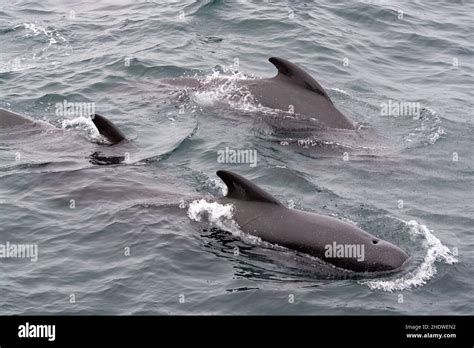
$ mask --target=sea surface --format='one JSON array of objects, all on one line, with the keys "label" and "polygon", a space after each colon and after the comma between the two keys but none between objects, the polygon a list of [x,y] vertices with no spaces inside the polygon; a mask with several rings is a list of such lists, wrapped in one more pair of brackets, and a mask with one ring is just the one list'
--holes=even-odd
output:
[{"label": "sea surface", "polygon": [[[0,1],[0,107],[52,124],[59,130],[0,130],[0,245],[37,245],[37,258],[0,258],[0,314],[293,314],[303,315],[406,314],[474,314],[474,127],[473,123],[474,41],[474,4],[470,1],[182,1]],[[313,258],[251,238],[230,226],[228,210],[199,199],[222,196],[226,189],[215,173],[221,168],[243,174],[291,208],[333,216],[354,223],[374,235],[398,245],[412,255],[408,267],[399,273],[375,276],[342,275],[329,267],[321,268]],[[360,125],[357,132],[307,132],[303,129],[289,129],[277,119],[288,115],[263,109],[244,94],[237,99],[236,80],[275,76],[277,70],[267,60],[273,56],[285,58],[303,67],[325,88],[339,110]],[[128,144],[107,147],[87,117],[60,109],[68,103],[93,105],[96,112],[110,118],[132,142]],[[205,81],[219,76],[229,83],[206,91],[170,85],[162,81],[189,76]],[[226,149],[257,151],[257,163],[220,163],[218,153]],[[409,112],[397,112],[393,105],[413,105]]]}]

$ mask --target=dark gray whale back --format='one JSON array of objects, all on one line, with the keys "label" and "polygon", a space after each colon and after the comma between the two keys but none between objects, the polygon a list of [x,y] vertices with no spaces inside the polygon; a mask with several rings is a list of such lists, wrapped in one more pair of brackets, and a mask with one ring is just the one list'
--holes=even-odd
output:
[{"label": "dark gray whale back", "polygon": [[268,60],[278,69],[278,74],[272,78],[248,80],[244,83],[254,97],[256,102],[267,107],[295,113],[318,121],[322,128],[330,128],[355,129],[355,124],[339,111],[335,106],[327,93],[322,86],[303,69],[290,61],[280,58],[273,57]]},{"label": "dark gray whale back", "polygon": [[[234,206],[233,218],[242,231],[261,238],[262,240],[315,256],[341,268],[359,272],[389,272],[401,269],[410,257],[403,250],[388,242],[380,239],[366,232],[354,225],[332,217],[290,209],[281,204],[278,200],[251,182],[236,173],[225,171],[218,171],[217,174],[228,187],[228,194],[217,201],[222,204],[230,204]],[[328,246],[334,245],[353,250],[362,250],[362,254],[337,256],[327,254]]]},{"label": "dark gray whale back", "polygon": [[0,109],[0,128],[10,128],[20,126],[26,126],[30,125],[31,126],[37,124],[35,121],[28,118],[4,109]]}]

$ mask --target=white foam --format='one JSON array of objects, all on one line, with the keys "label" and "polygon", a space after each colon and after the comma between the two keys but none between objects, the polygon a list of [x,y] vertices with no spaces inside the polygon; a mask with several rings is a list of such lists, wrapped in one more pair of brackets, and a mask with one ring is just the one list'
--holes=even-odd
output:
[{"label": "white foam", "polygon": [[347,91],[342,89],[336,88],[329,88],[329,89],[345,95],[350,96],[351,96]]},{"label": "white foam", "polygon": [[69,55],[72,50],[67,39],[58,32],[56,28],[47,29],[39,24],[32,22],[27,22],[14,26],[13,29],[24,28],[23,38],[28,38],[37,37],[36,41],[44,42],[45,46],[40,46],[40,50],[34,49],[29,50],[25,56],[15,58],[4,63],[0,63],[0,73],[9,72],[16,72],[36,68],[40,62],[50,64],[51,66],[58,65],[59,61],[49,60],[50,55],[44,55],[50,48],[54,48],[62,55]]},{"label": "white foam", "polygon": [[223,205],[216,202],[209,202],[204,199],[199,200],[195,200],[190,203],[188,209],[188,217],[193,220],[199,222],[203,220],[203,218],[207,219],[210,223],[210,224],[222,229],[232,232],[239,229],[237,224],[232,220],[234,207],[230,204]]},{"label": "white foam", "polygon": [[82,129],[86,131],[91,140],[101,142],[105,142],[105,140],[100,134],[98,130],[90,117],[81,116],[71,119],[66,119],[62,121],[62,129],[68,129],[72,128],[77,129]]},{"label": "white foam", "polygon": [[198,104],[202,106],[211,106],[218,102],[219,101],[219,97],[217,92],[215,91],[198,91],[193,94],[193,100]]},{"label": "white foam", "polygon": [[204,106],[214,105],[216,103],[223,101],[238,109],[249,110],[255,108],[253,97],[246,87],[238,84],[238,81],[250,79],[250,78],[241,72],[230,68],[224,68],[223,72],[215,70],[209,75],[199,81],[205,87],[193,93],[193,100],[198,104]]},{"label": "white foam", "polygon": [[446,132],[442,127],[439,127],[434,130],[432,130],[430,134],[428,136],[428,143],[432,145],[443,135],[447,133]]},{"label": "white foam", "polygon": [[440,241],[427,226],[421,224],[414,220],[404,223],[408,224],[410,236],[414,237],[421,236],[423,239],[423,246],[426,250],[426,254],[422,263],[416,270],[400,278],[392,280],[372,280],[359,283],[367,285],[370,289],[377,290],[381,290],[391,292],[404,290],[425,285],[428,281],[434,277],[437,272],[435,262],[442,262],[448,264],[452,264],[458,262],[451,250]]},{"label": "white foam", "polygon": [[208,181],[209,185],[213,188],[215,188],[219,190],[222,196],[226,196],[228,192],[228,188],[227,187],[223,182],[222,180],[218,180],[214,178],[209,178]]},{"label": "white foam", "polygon": [[193,220],[199,222],[205,219],[209,222],[211,226],[221,229],[241,238],[245,242],[256,245],[266,245],[271,243],[263,242],[260,238],[243,232],[240,229],[238,225],[233,219],[234,206],[230,204],[222,204],[215,202],[209,202],[204,199],[199,200],[195,200],[190,203],[188,209],[188,217]]},{"label": "white foam", "polygon": [[445,129],[441,125],[442,121],[435,111],[425,106],[422,110],[421,122],[419,126],[413,131],[406,136],[404,140],[407,142],[414,142],[414,140],[418,140],[426,145],[431,145],[435,144],[437,140],[441,138],[443,135],[447,134]]},{"label": "white foam", "polygon": [[[47,29],[37,23],[29,22],[31,23],[23,23],[23,26],[26,31],[26,37],[30,36],[34,36],[43,35],[49,40],[49,44],[48,47],[52,45],[57,43],[57,39],[62,41],[63,42],[67,42],[67,40],[54,29],[50,30]],[[16,25],[15,29],[18,27]]]}]

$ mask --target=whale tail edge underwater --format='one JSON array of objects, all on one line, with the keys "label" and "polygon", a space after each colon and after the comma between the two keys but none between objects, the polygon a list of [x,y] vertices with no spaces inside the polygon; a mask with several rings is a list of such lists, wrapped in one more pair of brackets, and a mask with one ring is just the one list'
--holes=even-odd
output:
[{"label": "whale tail edge underwater", "polygon": [[[91,118],[99,133],[113,145],[121,143],[128,140],[125,136],[114,123],[102,115],[94,114]],[[19,126],[30,126],[39,125],[47,127],[54,127],[46,122],[37,121],[8,110],[0,108],[0,129],[12,128]]]},{"label": "whale tail edge underwater", "polygon": [[[219,170],[216,174],[226,185],[228,189],[227,195],[216,200],[221,204],[231,204],[233,208],[233,218],[243,232],[259,237],[263,240],[272,243],[316,257],[337,267],[359,273],[390,273],[403,270],[411,258],[406,252],[397,246],[372,235],[352,224],[332,217],[288,208],[271,195],[239,174],[224,170]],[[341,256],[335,253],[328,255],[328,250],[341,247],[347,252]]]}]

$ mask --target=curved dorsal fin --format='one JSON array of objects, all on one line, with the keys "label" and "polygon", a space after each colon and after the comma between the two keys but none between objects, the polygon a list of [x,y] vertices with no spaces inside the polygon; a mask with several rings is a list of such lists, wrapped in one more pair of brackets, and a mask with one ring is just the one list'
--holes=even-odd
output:
[{"label": "curved dorsal fin", "polygon": [[122,132],[109,120],[105,117],[98,114],[91,115],[92,120],[99,132],[104,137],[113,144],[117,144],[127,139]]},{"label": "curved dorsal fin", "polygon": [[223,180],[226,185],[228,189],[227,198],[230,198],[248,201],[257,201],[269,203],[278,205],[283,206],[278,200],[248,180],[241,176],[235,173],[229,171],[219,170],[216,174]]},{"label": "curved dorsal fin", "polygon": [[295,64],[285,59],[274,57],[269,58],[269,60],[278,70],[278,74],[275,78],[281,77],[282,75],[290,79],[291,83],[293,83],[307,89],[317,93],[323,96],[332,102],[326,92],[320,84],[315,80],[305,71],[301,68]]}]

